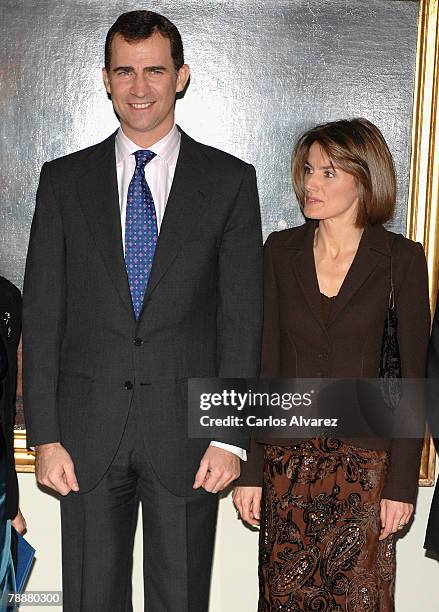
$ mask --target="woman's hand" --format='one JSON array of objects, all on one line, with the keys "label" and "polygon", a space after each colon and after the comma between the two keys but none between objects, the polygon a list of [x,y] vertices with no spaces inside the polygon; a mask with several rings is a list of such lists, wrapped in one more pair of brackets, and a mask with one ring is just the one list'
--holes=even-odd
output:
[{"label": "woman's hand", "polygon": [[12,528],[13,526],[17,533],[22,534],[26,531],[27,527],[26,522],[22,514],[20,509],[19,508],[18,513],[14,519],[11,522]]},{"label": "woman's hand", "polygon": [[250,525],[254,526],[258,526],[260,521],[260,512],[262,493],[262,487],[246,486],[238,486],[234,488],[232,496],[233,502],[239,514],[240,518]]},{"label": "woman's hand", "polygon": [[395,533],[403,528],[409,521],[413,512],[413,504],[385,499],[382,499],[380,503],[381,532],[380,533],[379,540],[383,540],[393,533]]}]

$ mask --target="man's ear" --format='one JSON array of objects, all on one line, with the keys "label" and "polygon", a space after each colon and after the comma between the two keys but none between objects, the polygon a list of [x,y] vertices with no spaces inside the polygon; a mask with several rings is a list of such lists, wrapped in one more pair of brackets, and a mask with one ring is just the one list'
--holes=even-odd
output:
[{"label": "man's ear", "polygon": [[103,67],[102,70],[102,74],[103,82],[107,92],[110,96],[111,93],[111,90],[109,78],[107,71],[105,67]]},{"label": "man's ear", "polygon": [[178,71],[177,74],[176,93],[181,92],[185,89],[187,83],[190,75],[190,69],[188,65],[184,63]]}]

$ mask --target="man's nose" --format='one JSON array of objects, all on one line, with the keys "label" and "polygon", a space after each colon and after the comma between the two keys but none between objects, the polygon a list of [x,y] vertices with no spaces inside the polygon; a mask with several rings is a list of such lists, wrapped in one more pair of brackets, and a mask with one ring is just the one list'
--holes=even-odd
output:
[{"label": "man's nose", "polygon": [[145,97],[149,90],[149,83],[148,76],[143,74],[136,74],[132,80],[131,93],[137,97]]}]

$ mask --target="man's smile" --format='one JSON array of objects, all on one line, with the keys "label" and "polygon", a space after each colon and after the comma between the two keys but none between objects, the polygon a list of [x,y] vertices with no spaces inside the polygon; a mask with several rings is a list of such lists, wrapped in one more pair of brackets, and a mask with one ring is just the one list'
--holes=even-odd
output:
[{"label": "man's smile", "polygon": [[129,106],[134,109],[136,110],[140,110],[145,109],[152,105],[155,102],[145,102],[143,103],[129,103]]}]

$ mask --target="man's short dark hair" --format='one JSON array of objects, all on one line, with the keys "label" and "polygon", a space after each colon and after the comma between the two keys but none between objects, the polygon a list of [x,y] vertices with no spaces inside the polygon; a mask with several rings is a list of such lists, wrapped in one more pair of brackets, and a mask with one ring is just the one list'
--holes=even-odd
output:
[{"label": "man's short dark hair", "polygon": [[143,40],[148,38],[155,33],[159,33],[170,41],[171,54],[176,70],[179,70],[184,63],[184,56],[182,38],[177,28],[168,18],[151,11],[140,10],[136,11],[132,11],[121,14],[109,30],[106,37],[105,48],[105,68],[109,72],[111,63],[111,46],[114,35],[119,34],[128,42],[134,42]]}]

